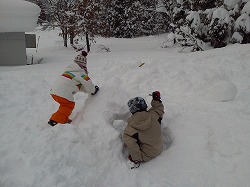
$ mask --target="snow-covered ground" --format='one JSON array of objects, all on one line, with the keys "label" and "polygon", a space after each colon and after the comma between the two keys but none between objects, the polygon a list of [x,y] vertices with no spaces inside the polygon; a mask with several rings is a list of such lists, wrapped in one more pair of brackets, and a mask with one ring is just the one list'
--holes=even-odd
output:
[{"label": "snow-covered ground", "polygon": [[[112,39],[96,38],[97,42],[88,57],[88,67],[92,81],[100,87],[100,92],[95,96],[89,96],[79,92],[75,97],[76,107],[72,115],[74,119],[71,125],[59,125],[52,127],[47,124],[48,119],[58,106],[49,95],[49,91],[54,81],[72,61],[77,53],[71,48],[63,48],[62,39],[54,32],[37,31],[37,35],[40,39],[37,53],[32,49],[26,50],[28,54],[42,59],[41,63],[27,66],[9,67],[0,67],[0,187],[7,187],[123,187],[248,187],[250,182],[250,45],[232,45],[221,49],[192,53],[178,53],[179,48],[160,48],[161,42],[165,41],[166,35],[137,38],[133,39]],[[142,96],[149,104],[151,97],[147,95],[156,90],[161,91],[166,113],[163,120],[162,129],[165,142],[165,148],[161,155],[136,169],[130,169],[131,164],[126,158],[121,137],[122,130],[126,124],[126,119],[130,115],[126,104],[129,99],[136,96]],[[99,43],[109,47],[112,52],[104,53],[98,52]],[[169,135],[173,141],[168,149]]]}]

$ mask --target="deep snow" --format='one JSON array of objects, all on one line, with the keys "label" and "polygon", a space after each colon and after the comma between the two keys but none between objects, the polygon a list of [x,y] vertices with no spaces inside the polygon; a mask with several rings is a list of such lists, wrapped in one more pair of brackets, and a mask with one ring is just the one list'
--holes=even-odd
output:
[{"label": "deep snow", "polygon": [[[76,107],[72,115],[74,119],[72,125],[59,125],[52,127],[47,124],[48,119],[58,106],[49,95],[49,91],[54,81],[63,71],[67,64],[71,63],[77,53],[71,48],[63,48],[62,40],[55,31],[37,31],[37,37],[40,36],[37,52],[33,49],[27,50],[28,55],[37,58],[43,58],[40,64],[14,67],[0,67],[0,177],[0,187],[49,187],[53,186],[62,187],[126,187],[131,186],[146,187],[247,187],[250,183],[250,60],[250,45],[241,45],[237,44],[218,49],[193,53],[178,53],[179,48],[160,48],[162,42],[166,39],[165,35],[138,38],[134,39],[112,39],[96,38],[97,44],[92,46],[92,50],[88,57],[88,67],[92,81],[100,87],[100,92],[95,96],[89,96],[80,92],[75,96]],[[166,113],[164,117],[162,127],[165,144],[164,151],[155,159],[142,165],[137,169],[130,170],[131,164],[124,155],[123,144],[121,140],[121,133],[126,124],[129,113],[126,104],[129,99],[136,96],[141,96],[150,104],[151,97],[147,95],[156,90],[161,91]],[[111,52],[105,53],[98,52],[98,44],[102,44],[110,48]],[[167,150],[169,139],[168,134],[173,139],[171,146]]]}]

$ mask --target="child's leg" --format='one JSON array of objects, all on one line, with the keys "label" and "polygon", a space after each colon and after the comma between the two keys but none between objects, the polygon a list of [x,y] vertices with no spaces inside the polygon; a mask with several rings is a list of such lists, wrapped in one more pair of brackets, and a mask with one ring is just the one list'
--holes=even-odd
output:
[{"label": "child's leg", "polygon": [[62,123],[63,124],[68,122],[69,118],[69,117],[71,114],[74,108],[75,104],[75,103],[66,99],[55,95],[51,95],[55,101],[59,103],[60,106],[59,107],[58,111],[56,112],[51,116],[50,120],[52,120],[58,123]]}]

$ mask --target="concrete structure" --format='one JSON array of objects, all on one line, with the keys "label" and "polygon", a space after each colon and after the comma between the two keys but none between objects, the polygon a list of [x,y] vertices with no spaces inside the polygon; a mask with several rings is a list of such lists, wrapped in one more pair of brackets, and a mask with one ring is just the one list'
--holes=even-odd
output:
[{"label": "concrete structure", "polygon": [[26,52],[25,33],[23,32],[10,32],[8,33],[0,33],[0,65],[23,65],[27,64],[26,61]]}]

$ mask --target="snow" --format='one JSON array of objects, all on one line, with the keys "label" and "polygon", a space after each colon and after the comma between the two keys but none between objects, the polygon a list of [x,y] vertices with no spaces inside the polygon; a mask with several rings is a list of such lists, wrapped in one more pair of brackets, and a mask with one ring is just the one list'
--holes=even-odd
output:
[{"label": "snow", "polygon": [[234,9],[234,8],[237,4],[241,2],[241,0],[224,0],[224,6],[225,4],[228,9],[229,10]]},{"label": "snow", "polygon": [[[0,143],[0,187],[31,187],[35,186],[46,187],[51,186],[66,187],[70,186],[77,187],[101,187],[105,186],[116,187],[136,186],[141,187],[222,187],[249,186],[250,167],[250,122],[250,45],[235,44],[224,48],[201,52],[191,53],[178,53],[179,48],[159,48],[166,35],[144,37],[132,39],[96,38],[97,44],[91,47],[93,51],[88,56],[88,63],[90,75],[93,82],[101,87],[96,97],[79,92],[75,97],[76,107],[72,115],[73,121],[71,125],[59,125],[52,127],[47,124],[48,119],[58,106],[49,95],[49,91],[54,81],[72,61],[77,53],[71,48],[63,48],[62,38],[58,36],[57,31],[37,31],[37,36],[40,36],[39,45],[37,54],[33,49],[27,49],[28,54],[38,58],[43,58],[42,63],[27,66],[5,67],[0,67]],[[121,137],[122,132],[130,115],[126,104],[129,99],[136,96],[142,96],[148,103],[152,100],[148,94],[156,90],[161,91],[162,97],[166,112],[163,120],[162,131],[165,142],[165,148],[159,156],[151,161],[143,164],[139,168],[131,170],[131,163],[127,160]],[[109,47],[110,52],[97,53],[96,48],[99,44]],[[173,142],[168,149],[170,138]]]},{"label": "snow", "polygon": [[241,30],[241,29],[247,33],[249,33],[250,31],[250,16],[247,14],[245,13],[243,14],[237,18],[237,20],[235,22],[235,29]]},{"label": "snow", "polygon": [[160,12],[167,13],[167,10],[162,0],[158,0],[158,2],[156,6],[156,12]]},{"label": "snow", "polygon": [[228,23],[229,25],[230,21],[230,18],[229,13],[226,9],[222,8],[217,8],[219,9],[215,9],[214,13],[213,11],[212,22],[210,24],[212,25],[215,19],[218,19],[218,23],[221,24]]},{"label": "snow", "polygon": [[40,13],[40,7],[35,4],[22,0],[1,0],[0,5],[0,22],[1,26],[0,28],[0,32],[23,32],[32,31],[36,28],[37,24],[38,17]]},{"label": "snow", "polygon": [[248,2],[244,5],[244,6],[242,10],[242,13],[245,13],[249,15],[250,13],[250,1]]},{"label": "snow", "polygon": [[234,32],[232,36],[232,42],[237,43],[242,43],[243,39],[243,38],[240,34],[239,32]]},{"label": "snow", "polygon": [[193,11],[191,11],[187,14],[189,15],[185,18],[190,22],[192,22],[191,27],[192,28],[198,29],[198,28],[200,25],[200,17],[199,12]]}]

